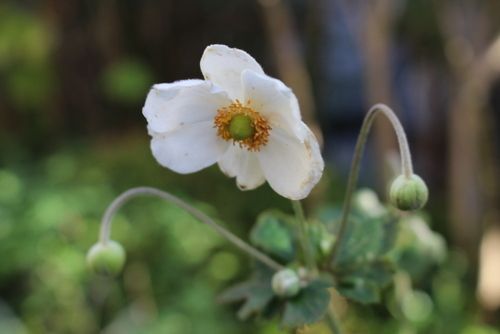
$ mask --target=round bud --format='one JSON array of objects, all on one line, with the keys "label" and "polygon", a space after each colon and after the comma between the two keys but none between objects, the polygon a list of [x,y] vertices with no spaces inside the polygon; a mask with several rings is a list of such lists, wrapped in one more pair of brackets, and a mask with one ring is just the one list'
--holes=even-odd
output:
[{"label": "round bud", "polygon": [[125,262],[125,252],[122,246],[117,242],[110,240],[108,240],[105,244],[101,242],[94,244],[87,253],[87,264],[92,271],[99,274],[114,276],[118,275],[121,271]]},{"label": "round bud", "polygon": [[414,174],[409,177],[402,175],[398,176],[393,182],[391,186],[389,195],[391,203],[399,209],[405,211],[421,209],[427,201],[428,197],[428,189],[424,181],[417,175]]},{"label": "round bud", "polygon": [[292,297],[296,295],[300,290],[300,279],[297,273],[290,269],[283,269],[274,274],[272,280],[272,288],[275,294],[281,297]]},{"label": "round bud", "polygon": [[248,115],[238,114],[231,119],[229,126],[229,131],[231,135],[234,140],[243,140],[251,137],[254,133],[254,128],[252,119]]}]

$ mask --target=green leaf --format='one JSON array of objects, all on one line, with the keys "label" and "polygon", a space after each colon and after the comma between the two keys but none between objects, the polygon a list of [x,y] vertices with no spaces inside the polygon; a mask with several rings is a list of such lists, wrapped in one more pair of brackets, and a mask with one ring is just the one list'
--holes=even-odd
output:
[{"label": "green leaf", "polygon": [[263,212],[258,218],[257,222],[252,229],[250,236],[250,239],[253,244],[263,250],[267,253],[285,261],[290,261],[294,259],[295,250],[293,234],[291,227],[288,221],[290,219],[287,215],[274,211]]},{"label": "green leaf", "polygon": [[[391,283],[394,271],[394,264],[387,260],[388,254],[393,250],[399,231],[399,222],[388,211],[380,210],[372,214],[371,211],[355,209],[350,215],[344,239],[340,246],[336,260],[332,265],[336,282],[336,289],[345,297],[364,304],[375,303],[380,301],[382,289]],[[339,231],[340,219],[337,215],[337,220],[333,222],[332,227],[333,231]],[[330,218],[335,217],[336,211],[330,211]]]},{"label": "green leaf", "polygon": [[369,260],[375,258],[380,248],[380,244],[383,237],[383,231],[378,220],[371,221],[357,217],[351,217],[343,240],[338,251],[338,254],[335,265],[340,266],[352,264],[354,262],[360,262]]},{"label": "green leaf", "polygon": [[254,275],[251,280],[232,286],[219,295],[218,301],[222,303],[231,303],[240,301],[244,301],[238,312],[238,316],[241,320],[245,320],[249,318],[253,315],[261,314],[272,300],[274,298],[274,294],[271,285],[272,272],[268,269],[261,266],[258,266]]},{"label": "green leaf", "polygon": [[335,206],[327,206],[320,209],[315,215],[318,220],[322,222],[325,227],[331,231],[338,231],[340,221],[342,213],[342,208]]},{"label": "green leaf", "polygon": [[232,286],[223,291],[217,298],[218,302],[223,303],[232,303],[245,300],[251,292],[255,282],[251,280],[251,281],[242,282]]},{"label": "green leaf", "polygon": [[401,223],[401,227],[398,235],[396,244],[391,251],[390,255],[395,261],[400,268],[409,273],[414,280],[418,280],[424,278],[430,270],[441,263],[446,259],[447,253],[446,243],[443,237],[437,233],[431,230],[424,219],[417,215],[412,215],[406,217]]},{"label": "green leaf", "polygon": [[343,280],[337,287],[337,290],[344,296],[350,299],[358,302],[364,304],[376,303],[380,302],[381,298],[380,288],[376,283],[353,276]]},{"label": "green leaf", "polygon": [[[378,203],[370,203],[363,205],[354,205],[348,218],[349,222],[334,264],[336,270],[342,266],[350,266],[354,263],[360,262],[363,263],[372,261],[383,256],[393,249],[399,232],[399,221]],[[333,233],[335,238],[340,228],[341,217],[342,213],[339,207],[330,206],[324,208],[315,215],[331,233]],[[356,193],[357,197],[371,193],[371,191],[365,189]],[[370,201],[378,201],[376,195],[372,194]]]},{"label": "green leaf", "polygon": [[393,265],[387,261],[378,260],[377,261],[360,265],[351,269],[346,269],[336,275],[338,283],[336,287],[340,294],[355,301],[365,304],[372,303],[376,303],[380,301],[381,290],[392,282],[394,271]]},{"label": "green leaf", "polygon": [[369,281],[381,287],[387,286],[392,280],[393,275],[395,271],[393,264],[387,261],[381,260],[376,261],[367,263],[354,267],[351,269],[345,269],[339,273],[337,277],[339,281],[348,280],[353,277]]},{"label": "green leaf", "polygon": [[323,260],[327,260],[330,253],[335,240],[334,236],[330,233],[328,231],[324,225],[319,223],[316,221],[312,221],[307,224],[307,229],[310,242],[314,247],[316,259],[319,262]]},{"label": "green leaf", "polygon": [[245,320],[253,315],[262,313],[264,309],[273,298],[274,297],[273,290],[263,286],[255,286],[252,290],[249,296],[246,301],[238,311],[238,316],[241,320]]},{"label": "green leaf", "polygon": [[355,263],[363,263],[370,262],[382,256],[392,249],[396,238],[398,225],[396,220],[387,215],[375,218],[371,217],[361,216],[358,214],[351,215],[349,223],[335,263],[335,267],[349,266]]},{"label": "green leaf", "polygon": [[296,296],[286,302],[281,322],[284,327],[293,328],[316,322],[322,318],[326,312],[330,301],[330,294],[324,282],[320,281],[313,281]]}]

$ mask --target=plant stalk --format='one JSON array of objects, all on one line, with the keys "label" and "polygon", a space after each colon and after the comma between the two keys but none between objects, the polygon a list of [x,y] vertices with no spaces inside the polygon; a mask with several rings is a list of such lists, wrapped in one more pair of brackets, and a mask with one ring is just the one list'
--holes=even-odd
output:
[{"label": "plant stalk", "polygon": [[330,330],[332,333],[333,334],[342,334],[335,315],[333,310],[332,310],[330,306],[329,308],[326,319],[328,321],[326,321]]},{"label": "plant stalk", "polygon": [[401,157],[401,162],[402,174],[409,179],[413,174],[413,169],[409,147],[405,132],[399,120],[392,110],[387,106],[383,104],[376,104],[369,110],[364,119],[357,141],[349,175],[342,212],[340,227],[337,236],[333,249],[330,256],[330,264],[334,265],[345,234],[348,222],[348,218],[351,207],[352,197],[358,179],[361,159],[369,132],[376,116],[380,113],[387,117],[395,131],[399,145],[399,149]]},{"label": "plant stalk", "polygon": [[316,267],[314,257],[314,252],[311,245],[307,230],[307,220],[306,220],[301,202],[299,201],[292,200],[292,204],[296,219],[298,227],[299,233],[299,240],[302,250],[304,257],[305,264],[308,270],[312,272],[316,272]]},{"label": "plant stalk", "polygon": [[127,202],[131,199],[138,196],[155,196],[160,198],[181,208],[200,221],[208,225],[223,237],[240,249],[264,264],[275,270],[280,270],[284,268],[283,266],[241,239],[218,224],[208,216],[199,210],[190,205],[179,198],[167,192],[151,187],[135,187],[124,192],[120,195],[109,205],[104,214],[101,222],[100,237],[99,239],[102,244],[106,244],[110,238],[111,226],[112,220],[116,212]]}]

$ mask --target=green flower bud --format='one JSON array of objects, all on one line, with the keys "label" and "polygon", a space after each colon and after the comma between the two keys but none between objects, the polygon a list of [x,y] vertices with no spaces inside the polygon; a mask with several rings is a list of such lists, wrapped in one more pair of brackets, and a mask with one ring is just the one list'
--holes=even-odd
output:
[{"label": "green flower bud", "polygon": [[274,274],[272,280],[272,288],[275,294],[281,297],[292,297],[296,295],[300,290],[301,286],[300,285],[300,279],[297,273],[291,269],[283,269]]},{"label": "green flower bud", "polygon": [[252,120],[249,116],[241,114],[236,114],[231,120],[229,126],[229,130],[231,137],[235,140],[243,140],[252,137],[255,131]]},{"label": "green flower bud", "polygon": [[424,181],[418,175],[412,174],[409,178],[403,175],[398,176],[393,182],[390,188],[390,200],[393,205],[399,209],[405,211],[421,209],[427,201],[428,197],[428,189]]},{"label": "green flower bud", "polygon": [[93,245],[87,254],[87,263],[89,267],[93,272],[104,275],[115,276],[119,274],[123,268],[125,261],[125,252],[122,246],[117,242],[110,240],[103,244],[101,241]]}]

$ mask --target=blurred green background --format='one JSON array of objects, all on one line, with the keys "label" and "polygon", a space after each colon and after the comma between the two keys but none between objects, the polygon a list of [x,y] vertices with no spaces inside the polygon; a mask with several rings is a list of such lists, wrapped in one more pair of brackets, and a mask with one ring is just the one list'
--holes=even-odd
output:
[{"label": "blurred green background", "polygon": [[[252,263],[228,243],[178,209],[151,198],[134,200],[117,215],[112,236],[126,247],[128,259],[123,275],[117,279],[100,278],[89,273],[84,262],[87,249],[97,240],[100,217],[113,198],[131,186],[148,185],[171,191],[216,218],[237,234],[246,238],[258,212],[274,206],[290,213],[290,205],[266,185],[252,192],[241,192],[215,166],[194,175],[178,175],[157,165],[150,152],[146,123],[140,111],[152,83],[201,77],[198,63],[205,46],[216,42],[244,49],[254,56],[269,74],[278,77],[293,88],[300,101],[304,119],[321,137],[328,170],[306,204],[308,213],[341,202],[354,143],[365,111],[376,101],[393,105],[408,133],[417,171],[428,182],[431,196],[425,220],[447,240],[449,256],[415,283],[418,291],[407,298],[400,318],[392,309],[389,296],[383,306],[363,307],[339,301],[341,317],[352,333],[444,333],[481,334],[500,333],[499,187],[500,61],[500,5],[498,1],[364,0],[273,0],[101,1],[5,0],[0,3],[0,255],[0,333],[283,333],[275,322],[238,322],[234,306],[216,304],[217,293],[249,273]],[[382,199],[394,168],[395,137],[384,122],[376,124],[364,164],[361,185],[376,188]],[[395,280],[404,286],[404,276]]]}]

